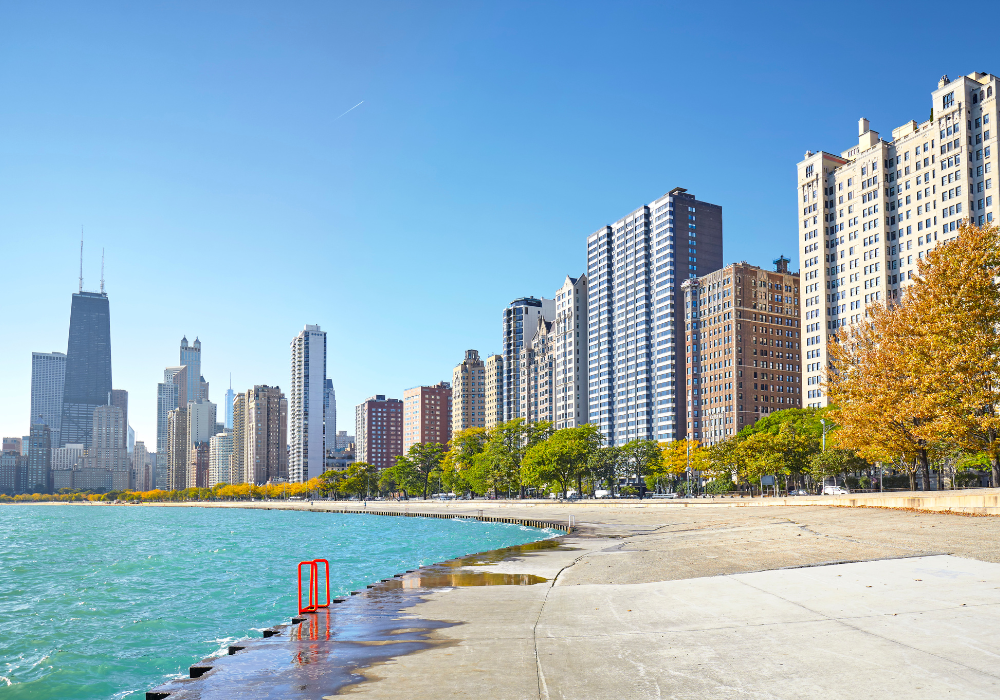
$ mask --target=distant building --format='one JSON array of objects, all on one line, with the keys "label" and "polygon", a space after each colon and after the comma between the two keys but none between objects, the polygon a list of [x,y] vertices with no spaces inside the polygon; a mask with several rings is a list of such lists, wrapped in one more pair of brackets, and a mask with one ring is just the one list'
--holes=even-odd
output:
[{"label": "distant building", "polygon": [[24,466],[25,457],[20,454],[20,450],[5,450],[0,453],[0,493],[8,495],[13,495],[21,492],[20,482]]},{"label": "distant building", "polygon": [[477,350],[466,350],[463,362],[454,368],[452,382],[452,434],[474,427],[485,427],[486,417],[486,385],[485,366]]},{"label": "distant building", "polygon": [[302,483],[323,472],[325,456],[325,438],[324,434],[326,395],[326,333],[317,325],[306,325],[290,344],[291,354],[291,382],[288,406],[289,463],[287,479],[291,482]]},{"label": "distant building", "polygon": [[230,483],[230,465],[233,453],[233,434],[231,430],[226,430],[212,437],[210,441],[207,487],[211,488],[220,483]]},{"label": "distant building", "polygon": [[230,387],[225,394],[225,409],[224,428],[230,430],[233,428],[233,405],[235,394],[231,386]]},{"label": "distant building", "polygon": [[60,440],[57,446],[68,444],[83,444],[87,449],[92,445],[93,410],[99,406],[107,405],[112,386],[109,301],[106,293],[80,292],[72,296],[72,302],[67,354],[62,411],[60,422]]},{"label": "distant building", "polygon": [[[118,389],[113,389],[109,395],[109,405],[117,407],[121,409],[123,416],[126,431],[129,424],[128,417],[128,393],[126,390]],[[127,438],[126,440],[126,447],[127,445]]]},{"label": "distant building", "polygon": [[22,437],[2,437],[2,449],[0,452],[15,452],[18,454],[22,454]]},{"label": "distant building", "polygon": [[346,448],[341,450],[328,451],[326,462],[326,470],[342,471],[346,470],[349,466],[355,462],[355,452],[352,444]]},{"label": "distant building", "polygon": [[550,338],[553,321],[546,320],[543,316],[536,316],[535,321],[536,325],[534,329],[525,329],[525,335],[528,339],[519,352],[520,370],[514,374],[518,379],[519,385],[513,395],[517,404],[516,416],[530,423],[545,422],[552,423],[554,418],[554,384],[552,367],[553,363],[550,351]]},{"label": "distant building", "polygon": [[132,454],[132,460],[134,480],[134,488],[138,491],[149,491],[155,489],[155,475],[153,467],[153,457],[146,449],[144,441],[135,441],[134,448]]},{"label": "distant building", "polygon": [[165,471],[167,476],[164,485],[159,487],[165,490],[180,490],[186,488],[187,480],[188,448],[189,450],[187,407],[172,410],[168,414],[168,430]]},{"label": "distant building", "polygon": [[51,473],[52,477],[52,485],[53,492],[58,492],[62,489],[73,489],[75,482],[74,476],[76,471],[72,470],[52,469]]},{"label": "distant building", "polygon": [[208,400],[208,386],[201,374],[201,343],[197,337],[193,344],[189,345],[185,335],[181,342],[179,352],[180,365],[187,367],[186,380],[186,396],[188,402],[199,399]]},{"label": "distant building", "polygon": [[209,484],[210,450],[210,441],[200,441],[191,445],[189,449],[188,480],[187,488],[207,488]]},{"label": "distant building", "polygon": [[93,425],[92,430],[93,444],[88,453],[88,467],[98,469],[108,469],[115,472],[130,472],[131,468],[126,445],[126,428],[121,407],[108,405],[95,408],[93,414]]},{"label": "distant building", "polygon": [[288,403],[280,388],[257,384],[252,390],[237,395],[234,401],[233,454],[230,477],[233,484],[244,483],[263,484],[273,480],[288,478],[288,445],[287,441]]},{"label": "distant building", "polygon": [[46,353],[32,352],[31,398],[31,411],[29,423],[42,422],[50,427],[53,445],[60,445],[60,431],[66,367],[66,354],[58,352]]},{"label": "distant building", "polygon": [[551,331],[549,350],[552,363],[554,400],[554,428],[559,429],[581,426],[589,422],[588,370],[587,365],[587,332],[588,316],[587,275],[580,275],[577,279],[567,276],[561,289],[557,291],[555,298],[556,314]]},{"label": "distant building", "polygon": [[452,388],[449,382],[441,382],[436,385],[415,387],[404,391],[403,406],[403,436],[402,450],[405,455],[412,445],[435,443],[445,445],[451,438],[452,414]]},{"label": "distant building", "polygon": [[101,492],[105,492],[110,491],[113,487],[113,471],[106,469],[84,468],[73,473],[73,488],[86,491]]},{"label": "distant building", "polygon": [[324,431],[326,450],[335,449],[335,436],[337,433],[337,414],[335,390],[331,379],[327,378],[325,382],[324,407],[325,422],[324,425]]},{"label": "distant building", "polygon": [[395,465],[395,458],[403,454],[402,421],[402,412],[403,402],[399,399],[388,398],[384,395],[374,395],[356,407],[356,453],[357,461],[374,465],[380,469]]},{"label": "distant building", "polygon": [[74,470],[83,468],[84,449],[82,444],[71,444],[64,447],[52,449],[52,462],[51,466],[53,470]]},{"label": "distant building", "polygon": [[29,439],[29,448],[25,467],[21,481],[21,491],[25,493],[48,493],[51,489],[51,429],[43,423],[34,423],[31,427]]},{"label": "distant building", "polygon": [[492,428],[504,422],[504,360],[502,355],[495,354],[488,357],[484,363],[486,387],[485,424],[486,429]]},{"label": "distant building", "polygon": [[505,373],[504,380],[504,422],[521,416],[522,404],[518,399],[523,384],[520,372],[522,367],[521,354],[526,343],[530,341],[538,326],[538,317],[551,322],[555,314],[554,300],[527,297],[514,300],[503,311],[503,364]]},{"label": "distant building", "polygon": [[686,315],[686,370],[687,434],[706,445],[711,445],[734,435],[763,416],[779,410],[802,407],[802,373],[800,365],[799,273],[788,273],[786,258],[780,257],[773,272],[743,262],[734,264],[704,276],[687,280],[682,285]]},{"label": "distant building", "polygon": [[338,431],[335,438],[333,448],[336,450],[346,450],[356,443],[355,435],[347,435],[346,431]]},{"label": "distant building", "polygon": [[169,367],[164,370],[164,382],[157,384],[157,452],[164,453],[167,449],[167,417],[169,412],[178,408],[186,408],[188,399],[187,388],[187,367]]}]

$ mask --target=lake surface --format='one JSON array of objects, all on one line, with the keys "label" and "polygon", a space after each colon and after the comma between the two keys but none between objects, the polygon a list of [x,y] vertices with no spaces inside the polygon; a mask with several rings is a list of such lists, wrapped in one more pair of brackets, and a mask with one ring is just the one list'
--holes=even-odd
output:
[{"label": "lake surface", "polygon": [[66,506],[17,506],[0,506],[0,698],[141,698],[149,688],[186,672],[191,663],[222,651],[237,639],[260,636],[260,630],[287,621],[296,613],[296,566],[299,561],[326,557],[330,562],[331,596],[341,595],[409,569],[471,553],[530,542],[557,534],[515,525],[456,520],[221,508]]}]

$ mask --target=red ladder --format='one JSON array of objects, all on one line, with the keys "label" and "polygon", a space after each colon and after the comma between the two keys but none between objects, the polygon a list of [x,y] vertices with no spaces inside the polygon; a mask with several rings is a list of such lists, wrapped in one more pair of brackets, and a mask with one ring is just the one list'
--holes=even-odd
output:
[{"label": "red ladder", "polygon": [[[309,561],[303,561],[298,564],[298,606],[299,614],[316,611],[320,608],[330,607],[329,562],[325,559],[316,559]],[[303,607],[302,588],[302,570],[303,566],[309,566],[308,604]],[[325,602],[320,603],[319,596],[319,566],[322,562],[324,566],[326,584],[325,589]]]}]

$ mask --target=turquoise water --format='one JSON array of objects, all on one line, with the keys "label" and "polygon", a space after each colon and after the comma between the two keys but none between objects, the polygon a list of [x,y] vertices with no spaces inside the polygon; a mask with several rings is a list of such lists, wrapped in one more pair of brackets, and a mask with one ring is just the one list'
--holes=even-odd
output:
[{"label": "turquoise water", "polygon": [[514,525],[434,519],[240,509],[68,506],[0,506],[0,698],[141,698],[147,689],[186,672],[191,663],[223,650],[229,643],[289,619],[296,611],[296,562],[320,557],[330,560],[332,595],[343,594],[405,570],[475,552],[530,542],[546,536],[546,532]]}]

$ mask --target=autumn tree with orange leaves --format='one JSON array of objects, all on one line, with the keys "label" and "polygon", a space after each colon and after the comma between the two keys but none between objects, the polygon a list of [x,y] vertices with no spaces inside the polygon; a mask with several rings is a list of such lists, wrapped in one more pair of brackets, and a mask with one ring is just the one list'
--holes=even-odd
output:
[{"label": "autumn tree with orange leaves", "polygon": [[826,384],[830,402],[838,408],[830,416],[841,426],[836,435],[839,446],[853,449],[870,461],[914,461],[921,472],[924,490],[930,485],[929,462],[955,445],[969,452],[984,452],[990,459],[993,486],[1000,486],[1000,289],[1000,230],[994,225],[979,227],[966,224],[954,240],[939,245],[918,262],[918,277],[888,307],[873,303],[866,310],[866,321],[848,330],[842,329],[831,349],[831,365]]}]

